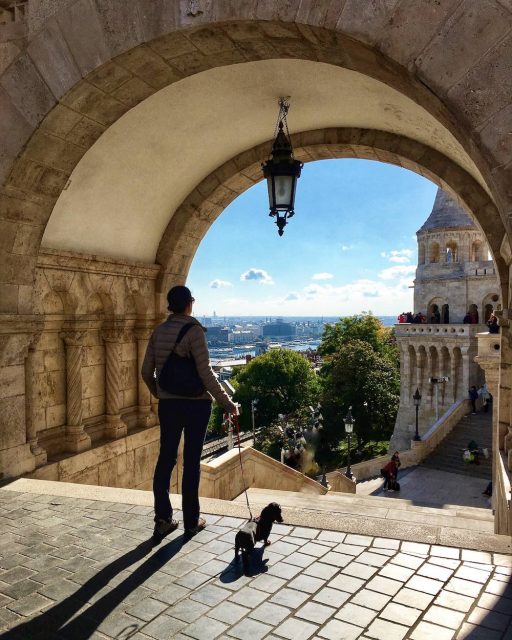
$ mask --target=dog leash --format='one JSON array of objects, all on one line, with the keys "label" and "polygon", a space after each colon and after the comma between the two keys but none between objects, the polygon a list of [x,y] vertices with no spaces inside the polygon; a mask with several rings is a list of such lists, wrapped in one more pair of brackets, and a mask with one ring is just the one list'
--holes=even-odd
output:
[{"label": "dog leash", "polygon": [[242,480],[246,501],[250,517],[250,520],[253,520],[253,516],[251,510],[248,497],[246,484],[245,482],[243,464],[242,460],[241,451],[240,431],[238,417],[237,415],[228,414],[227,418],[227,422],[234,424],[236,428],[237,444],[238,449],[240,466],[241,470]]}]

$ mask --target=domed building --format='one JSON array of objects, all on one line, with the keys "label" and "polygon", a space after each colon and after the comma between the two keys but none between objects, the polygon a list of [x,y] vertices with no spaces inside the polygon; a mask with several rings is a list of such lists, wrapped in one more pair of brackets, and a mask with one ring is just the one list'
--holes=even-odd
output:
[{"label": "domed building", "polygon": [[397,341],[400,349],[401,389],[400,405],[393,435],[390,444],[391,449],[408,449],[415,430],[415,409],[413,396],[417,388],[422,396],[419,414],[419,434],[425,433],[453,403],[467,396],[470,385],[480,386],[484,380],[484,373],[474,361],[477,351],[477,333],[487,331],[486,322],[493,310],[500,306],[498,281],[485,237],[466,212],[445,192],[439,189],[430,215],[417,233],[418,249],[418,263],[414,285],[414,314],[422,314],[427,322],[396,325]]}]

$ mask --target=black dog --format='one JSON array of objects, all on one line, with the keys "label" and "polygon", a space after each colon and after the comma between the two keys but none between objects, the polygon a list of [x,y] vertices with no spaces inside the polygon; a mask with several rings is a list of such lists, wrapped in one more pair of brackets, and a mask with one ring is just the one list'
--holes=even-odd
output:
[{"label": "black dog", "polygon": [[241,530],[237,532],[235,539],[235,560],[238,560],[240,549],[242,552],[242,557],[244,573],[247,574],[249,566],[249,558],[255,546],[255,542],[264,541],[265,546],[271,545],[269,538],[272,528],[274,522],[283,523],[280,504],[274,503],[269,503],[262,511],[259,517],[248,521]]}]

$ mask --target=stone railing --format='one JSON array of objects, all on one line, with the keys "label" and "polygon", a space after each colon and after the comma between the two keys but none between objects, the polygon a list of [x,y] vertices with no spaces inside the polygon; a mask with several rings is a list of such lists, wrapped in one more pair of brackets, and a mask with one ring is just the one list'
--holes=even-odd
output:
[{"label": "stone railing", "polygon": [[[461,399],[452,405],[434,424],[422,437],[421,441],[411,441],[411,449],[400,452],[401,468],[404,469],[418,464],[431,453],[450,432],[453,428],[470,410],[470,401],[466,399]],[[380,469],[390,460],[389,454],[351,465],[352,472],[359,483],[360,482],[380,475]],[[344,473],[346,469],[339,470]],[[346,492],[343,488],[338,490]]]},{"label": "stone railing", "polygon": [[493,507],[495,511],[495,532],[506,535],[512,536],[512,493],[510,473],[507,468],[507,458],[505,452],[499,452],[497,456],[496,472],[493,485]]},{"label": "stone railing", "polygon": [[472,337],[485,330],[486,325],[478,324],[464,324],[460,323],[444,324],[420,324],[398,323],[394,325],[395,333],[396,337],[424,337],[428,336],[459,337]]},{"label": "stone railing", "polygon": [[326,479],[330,486],[330,491],[336,492],[349,493],[356,493],[356,484],[355,480],[351,480],[343,473],[337,470],[326,474]]},{"label": "stone railing", "polygon": [[327,493],[327,489],[317,482],[297,471],[250,447],[241,449],[241,455],[243,467],[243,479],[240,464],[239,452],[237,448],[231,450],[208,463],[201,463],[200,496],[228,500],[232,500],[241,494],[244,489],[244,480],[246,488],[272,489],[276,490],[300,492],[319,495]]}]

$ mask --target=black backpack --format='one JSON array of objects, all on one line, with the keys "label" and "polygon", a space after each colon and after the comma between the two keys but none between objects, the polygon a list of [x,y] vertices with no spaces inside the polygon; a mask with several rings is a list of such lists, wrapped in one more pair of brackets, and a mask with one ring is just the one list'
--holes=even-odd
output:
[{"label": "black backpack", "polygon": [[175,343],[158,377],[158,385],[165,391],[174,395],[189,397],[196,397],[201,395],[205,392],[205,387],[197,371],[196,363],[192,357],[182,357],[175,353],[176,347],[188,331],[196,323],[187,323],[181,329],[178,335]]}]

